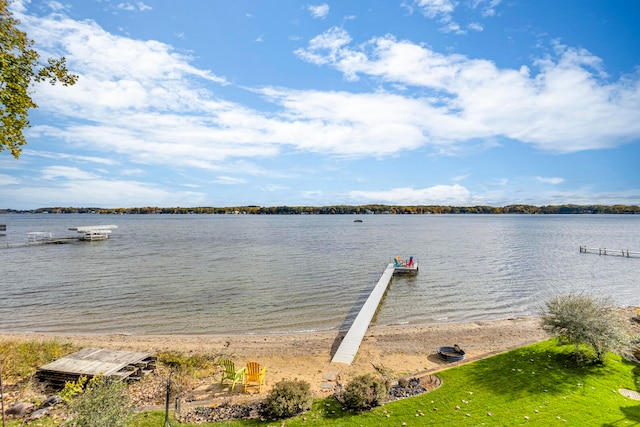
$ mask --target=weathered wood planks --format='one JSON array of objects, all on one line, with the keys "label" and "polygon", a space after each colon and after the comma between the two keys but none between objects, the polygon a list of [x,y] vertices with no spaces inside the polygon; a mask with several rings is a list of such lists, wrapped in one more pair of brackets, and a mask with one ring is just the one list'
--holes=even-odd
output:
[{"label": "weathered wood planks", "polygon": [[91,378],[97,375],[132,380],[141,378],[155,369],[157,357],[148,353],[123,351],[90,348],[86,348],[36,369],[36,379],[55,385],[63,385],[67,381],[77,381],[82,375]]}]

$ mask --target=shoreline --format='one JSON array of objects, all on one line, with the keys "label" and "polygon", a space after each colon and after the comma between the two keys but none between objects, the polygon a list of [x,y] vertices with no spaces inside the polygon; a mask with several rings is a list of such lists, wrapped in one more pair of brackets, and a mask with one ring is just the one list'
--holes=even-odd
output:
[{"label": "shoreline", "polygon": [[[55,340],[64,343],[70,343],[80,347],[95,347],[115,350],[138,351],[154,354],[166,351],[176,351],[187,355],[202,354],[229,357],[240,367],[249,361],[255,361],[267,367],[267,381],[263,394],[274,384],[283,379],[299,379],[309,382],[314,393],[319,396],[332,393],[326,386],[327,373],[331,373],[337,382],[344,383],[358,375],[379,371],[396,378],[434,371],[457,365],[444,362],[437,357],[436,352],[439,347],[457,344],[466,351],[465,363],[546,339],[548,334],[541,330],[538,317],[528,317],[476,322],[369,327],[352,365],[331,364],[331,358],[346,332],[332,332],[256,335],[149,335],[101,334],[21,333],[0,333],[0,342],[11,341]],[[214,381],[210,379],[202,385],[204,394],[213,395],[219,390],[212,389]],[[246,396],[241,393],[242,387],[237,387],[230,395]],[[228,391],[222,395],[230,398]]]}]

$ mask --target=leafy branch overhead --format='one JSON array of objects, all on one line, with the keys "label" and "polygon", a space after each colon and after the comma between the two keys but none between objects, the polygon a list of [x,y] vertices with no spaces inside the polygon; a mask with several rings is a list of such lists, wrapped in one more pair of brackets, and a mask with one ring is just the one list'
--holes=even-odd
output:
[{"label": "leafy branch overhead", "polygon": [[24,130],[30,126],[28,115],[29,110],[37,107],[31,96],[33,84],[39,82],[48,81],[52,84],[60,83],[65,86],[74,85],[79,77],[68,72],[65,58],[48,58],[46,65],[40,62],[40,55],[33,47],[34,41],[28,38],[27,34],[19,29],[20,23],[13,15],[9,9],[9,0],[0,0],[0,151],[9,150],[16,159],[20,156],[22,146],[26,144]]}]

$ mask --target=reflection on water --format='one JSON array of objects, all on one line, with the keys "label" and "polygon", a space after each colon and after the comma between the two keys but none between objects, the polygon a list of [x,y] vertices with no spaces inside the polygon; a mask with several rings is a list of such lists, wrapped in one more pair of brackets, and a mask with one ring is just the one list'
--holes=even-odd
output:
[{"label": "reflection on water", "polygon": [[640,250],[640,218],[633,216],[572,215],[552,216],[504,215],[378,215],[362,216],[363,223],[353,223],[353,216],[130,215],[0,215],[0,223],[7,223],[7,236],[0,237],[0,247],[6,242],[25,241],[27,231],[51,231],[57,237],[72,235],[67,227],[100,224],[118,224],[110,240],[101,242],[23,247],[0,249],[1,284],[0,331],[103,332],[167,334],[263,333],[338,330],[348,324],[390,259],[396,255],[417,257],[421,271],[416,277],[395,277],[375,318],[378,325],[467,321],[534,315],[546,297],[579,289],[612,296],[621,305],[640,305],[640,295],[636,290],[640,259],[579,254],[579,245]]}]

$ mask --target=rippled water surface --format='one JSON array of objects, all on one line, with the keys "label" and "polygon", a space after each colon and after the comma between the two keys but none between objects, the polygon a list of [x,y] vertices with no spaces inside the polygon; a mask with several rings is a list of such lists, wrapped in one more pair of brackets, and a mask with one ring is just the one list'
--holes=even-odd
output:
[{"label": "rippled water surface", "polygon": [[[541,216],[517,215],[361,215],[362,223],[353,223],[355,216],[149,215],[22,215],[0,215],[0,223],[7,223],[7,236],[0,236],[0,331],[82,332],[86,333],[191,334],[296,332],[345,329],[392,256],[417,257],[420,267],[419,276],[394,278],[375,319],[376,325],[417,324],[481,320],[534,315],[546,298],[556,294],[583,290],[612,297],[621,305],[640,305],[639,276],[640,256],[628,258],[578,253],[580,245],[640,251],[640,216],[575,215]],[[70,226],[114,224],[119,227],[108,241],[6,248],[7,243],[25,242],[27,231],[49,231],[57,237],[73,236]]]}]

